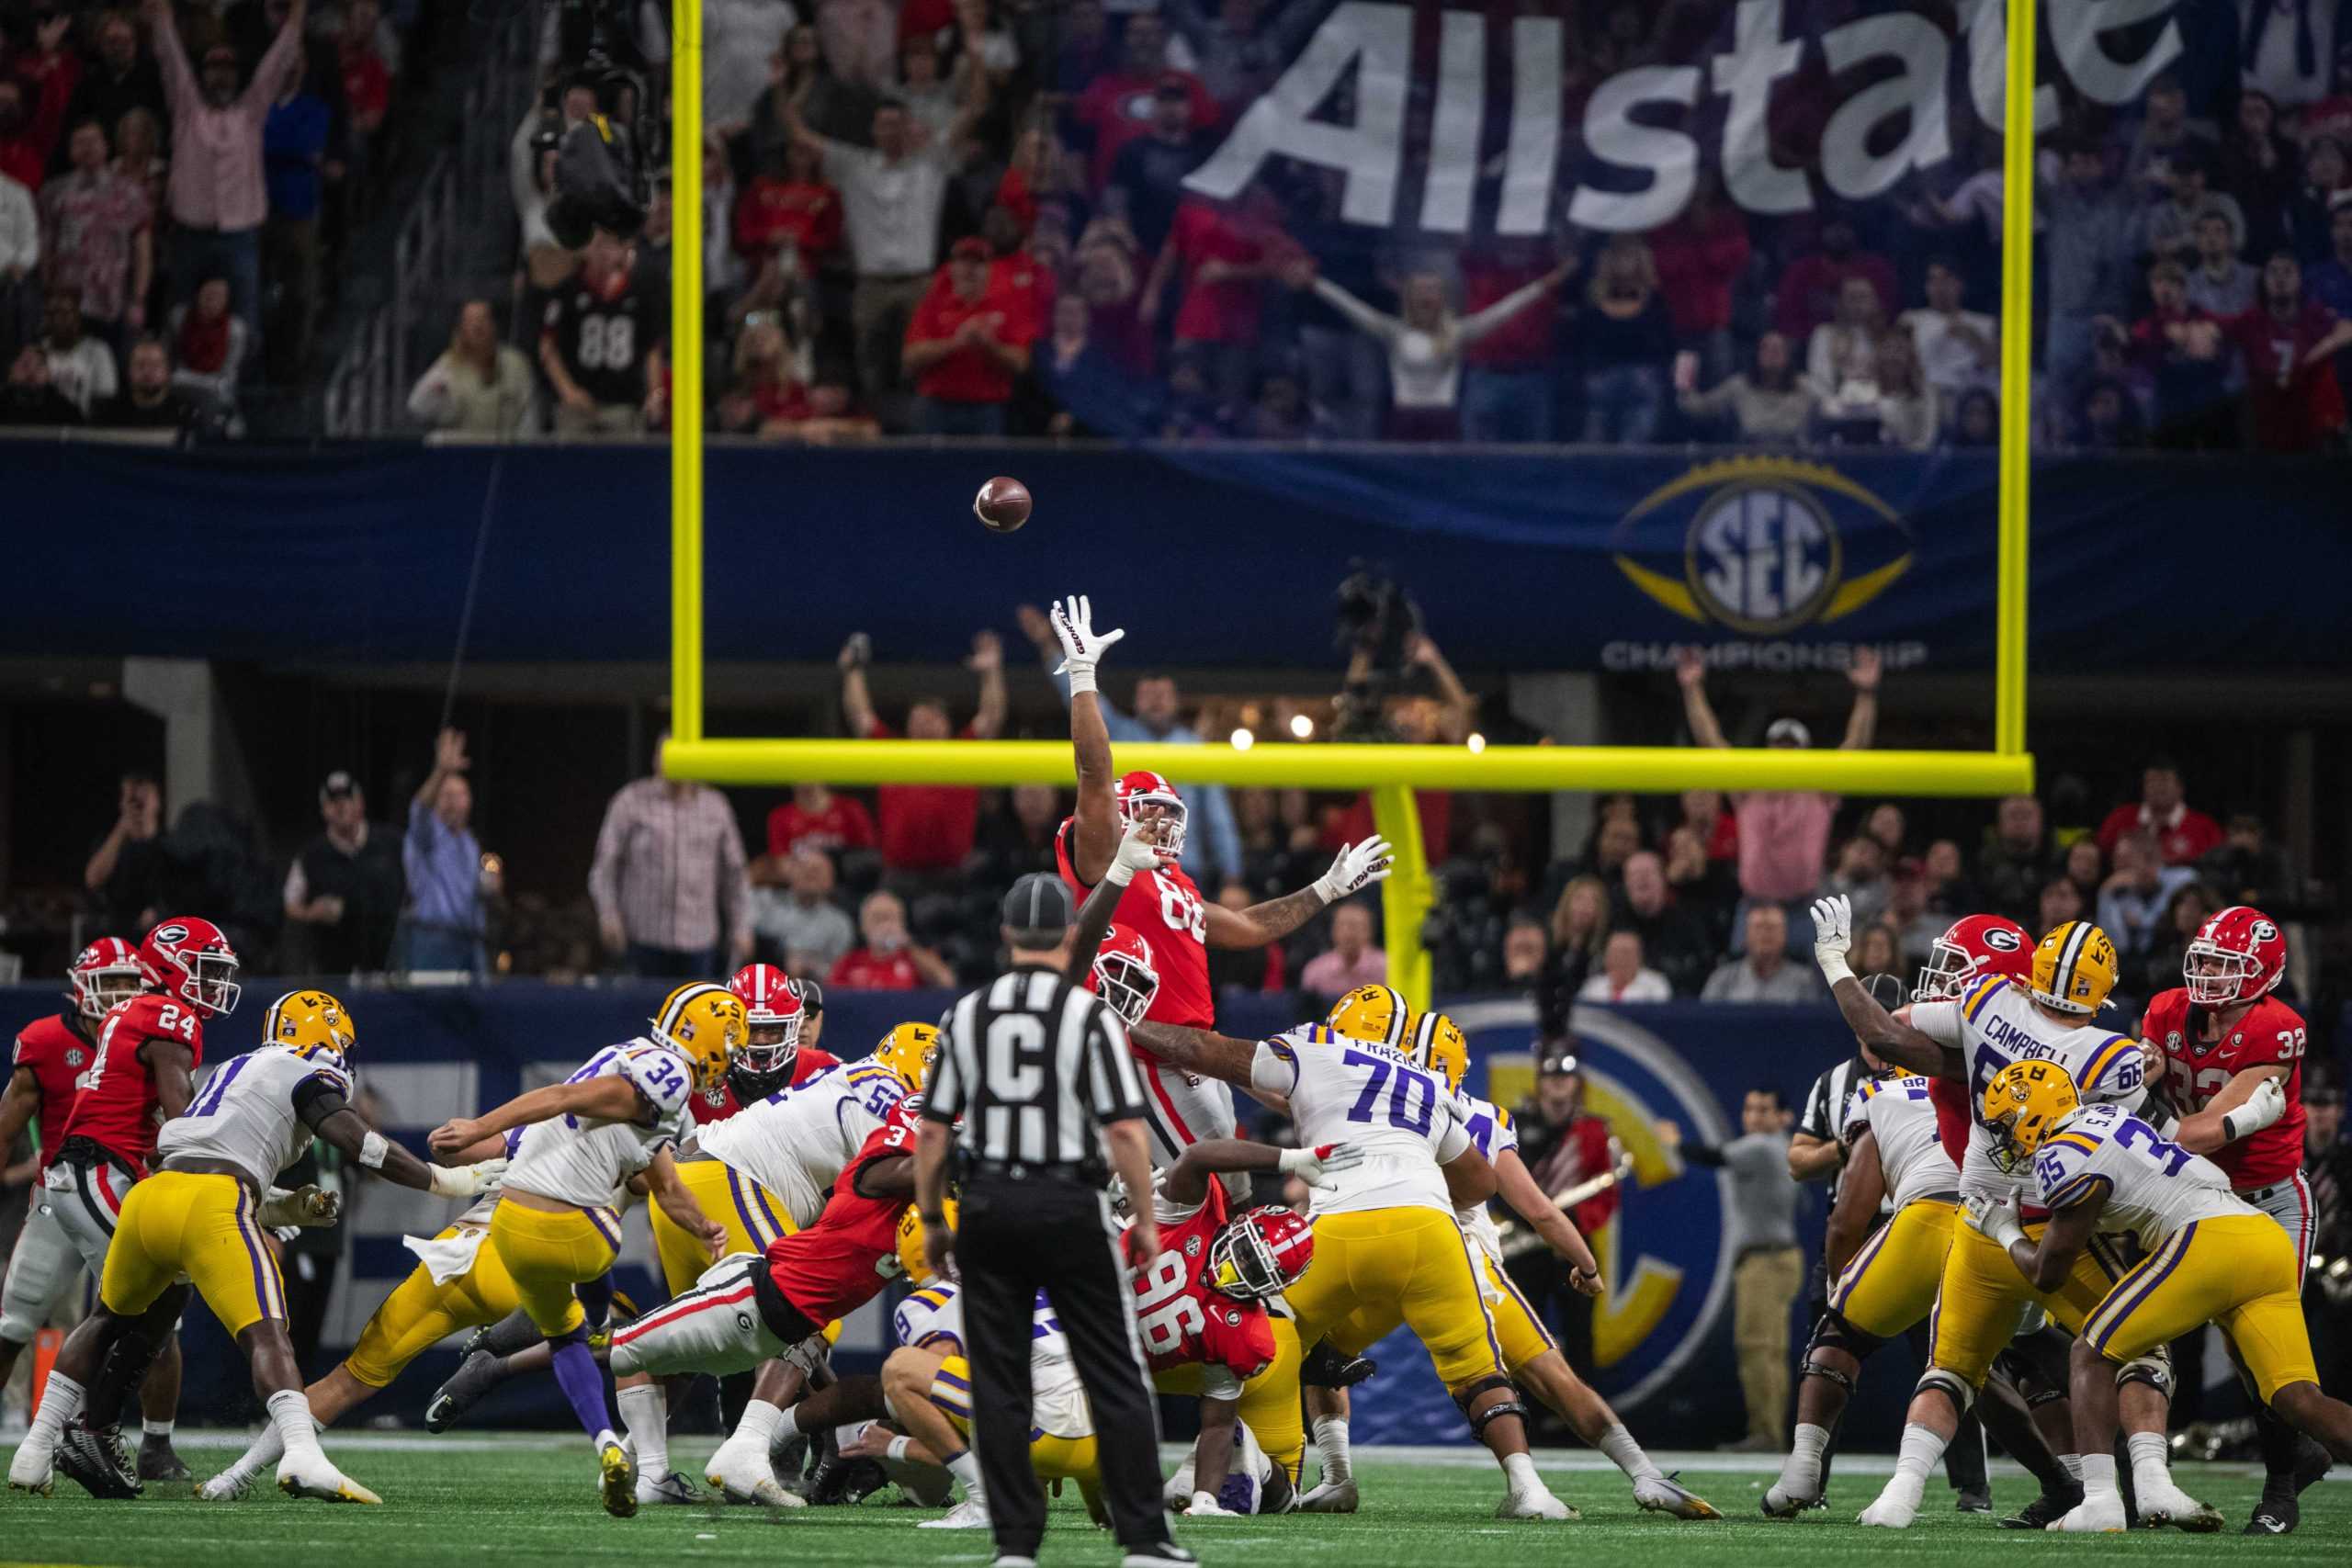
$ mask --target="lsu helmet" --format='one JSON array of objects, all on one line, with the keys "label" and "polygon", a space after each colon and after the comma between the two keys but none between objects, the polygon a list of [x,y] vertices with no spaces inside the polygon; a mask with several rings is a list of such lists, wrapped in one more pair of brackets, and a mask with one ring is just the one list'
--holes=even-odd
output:
[{"label": "lsu helmet", "polygon": [[710,982],[691,982],[672,991],[650,1021],[653,1038],[680,1051],[693,1063],[696,1088],[707,1089],[722,1081],[734,1054],[749,1042],[744,1002],[727,987]]},{"label": "lsu helmet", "polygon": [[2012,1063],[1996,1074],[1984,1092],[1982,1109],[1984,1122],[1994,1133],[1995,1145],[1990,1156],[1996,1168],[2006,1172],[2023,1168],[2052,1133],[2080,1108],[2079,1092],[2071,1076],[2059,1064],[2035,1058]]},{"label": "lsu helmet", "polygon": [[1139,807],[1159,807],[1158,819],[1162,826],[1159,846],[1173,860],[1182,857],[1188,812],[1181,796],[1161,774],[1140,770],[1123,774],[1114,786],[1115,804],[1123,825],[1136,822]]},{"label": "lsu helmet", "polygon": [[1999,915],[1978,914],[1962,917],[1931,943],[1928,961],[1918,972],[1911,998],[1912,1002],[1960,999],[1980,979],[1996,976],[2018,981],[2028,980],[2034,941],[2021,925]]},{"label": "lsu helmet", "polygon": [[310,1058],[323,1051],[347,1061],[356,1046],[356,1026],[336,997],[321,990],[299,990],[284,994],[271,1004],[265,1020],[264,1041]]},{"label": "lsu helmet", "polygon": [[224,1015],[234,1009],[242,989],[234,978],[240,967],[238,957],[220,929],[209,921],[194,916],[167,919],[152,929],[137,950],[136,961],[147,987],[186,1002],[204,1017]]},{"label": "lsu helmet", "polygon": [[[910,1204],[900,1218],[897,1235],[897,1255],[908,1283],[918,1288],[930,1282],[933,1277],[924,1252],[925,1229],[915,1208]],[[953,1196],[944,1200],[944,1216],[951,1232],[956,1224],[958,1206]]]},{"label": "lsu helmet", "polygon": [[1210,1242],[1206,1281],[1221,1293],[1239,1301],[1260,1301],[1280,1293],[1297,1282],[1311,1262],[1315,1245],[1308,1223],[1289,1209],[1269,1206],[1249,1210],[1227,1223]]},{"label": "lsu helmet", "polygon": [[115,1005],[139,994],[145,985],[136,949],[125,940],[111,936],[99,938],[82,950],[69,966],[68,976],[70,993],[79,1016],[94,1021],[101,1018]]},{"label": "lsu helmet", "polygon": [[1384,1043],[1398,1049],[1406,1048],[1411,1013],[1400,993],[1387,985],[1375,983],[1358,987],[1340,998],[1326,1016],[1325,1024],[1340,1034],[1360,1041]]},{"label": "lsu helmet", "polygon": [[1114,1010],[1131,1026],[1142,1021],[1160,986],[1148,942],[1137,930],[1114,924],[1108,928],[1093,960],[1091,974],[1095,989]]},{"label": "lsu helmet", "polygon": [[2256,1001],[2274,989],[2283,978],[2287,942],[2280,926],[2252,906],[2233,906],[2211,916],[2186,949],[2182,974],[2192,1004],[2220,1007]]},{"label": "lsu helmet", "polygon": [[1419,1014],[1413,1023],[1410,1055],[1416,1063],[1439,1074],[1452,1091],[1459,1092],[1466,1074],[1467,1050],[1465,1034],[1449,1016],[1432,1010]]},{"label": "lsu helmet", "polygon": [[940,1035],[936,1026],[917,1022],[899,1023],[877,1043],[871,1055],[873,1059],[895,1075],[911,1096],[922,1094],[938,1054]]},{"label": "lsu helmet", "polygon": [[2118,954],[2107,932],[2091,922],[2077,920],[2062,923],[2044,935],[2033,951],[2028,989],[2035,1001],[2052,1009],[2086,1017],[2095,1014],[2116,985],[2120,971]]},{"label": "lsu helmet", "polygon": [[743,1003],[748,1039],[730,1062],[729,1074],[752,1093],[738,1097],[755,1099],[775,1092],[791,1074],[804,1026],[805,1010],[801,996],[785,972],[775,965],[757,963],[743,966],[732,977],[727,988]]}]

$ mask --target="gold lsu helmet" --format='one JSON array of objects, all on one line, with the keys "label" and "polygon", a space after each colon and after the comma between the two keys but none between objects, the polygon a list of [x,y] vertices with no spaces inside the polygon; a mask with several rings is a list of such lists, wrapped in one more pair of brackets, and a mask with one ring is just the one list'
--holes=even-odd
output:
[{"label": "gold lsu helmet", "polygon": [[2056,1062],[2030,1058],[2012,1063],[1995,1074],[1984,1092],[1982,1108],[1984,1122],[1995,1135],[1994,1164],[2006,1172],[2027,1164],[2047,1138],[2081,1106],[2079,1092],[2071,1076]]},{"label": "gold lsu helmet", "polygon": [[309,1059],[324,1050],[347,1060],[356,1047],[356,1026],[337,998],[322,990],[306,989],[286,993],[271,1004],[265,1021],[265,1043],[281,1046]]},{"label": "gold lsu helmet", "polygon": [[941,1032],[935,1026],[919,1022],[906,1022],[894,1027],[876,1046],[870,1056],[898,1077],[910,1094],[922,1093],[938,1054]]},{"label": "gold lsu helmet", "polygon": [[693,1065],[696,1087],[707,1089],[721,1081],[733,1053],[749,1042],[749,1026],[743,1002],[723,985],[695,981],[673,989],[650,1021],[653,1037],[684,1054]]},{"label": "gold lsu helmet", "polygon": [[2047,1007],[2087,1017],[2097,1012],[2118,982],[2120,967],[2117,953],[2109,934],[2092,922],[2077,920],[2060,924],[2040,939],[2031,960],[2028,990],[2034,1000]]},{"label": "gold lsu helmet", "polygon": [[[897,1236],[897,1254],[908,1282],[919,1288],[931,1282],[933,1277],[924,1251],[925,1228],[914,1207],[910,1204],[900,1218]],[[956,1200],[950,1197],[944,1200],[944,1214],[951,1233],[956,1224],[958,1207]]]},{"label": "gold lsu helmet", "polygon": [[1410,1055],[1417,1064],[1440,1074],[1450,1090],[1460,1092],[1466,1074],[1467,1061],[1466,1035],[1448,1015],[1431,1010],[1419,1014],[1413,1023]]},{"label": "gold lsu helmet", "polygon": [[1338,1033],[1355,1040],[1384,1043],[1401,1050],[1407,1048],[1411,1016],[1409,1008],[1399,992],[1385,984],[1374,983],[1358,987],[1342,996],[1329,1010],[1324,1022]]}]

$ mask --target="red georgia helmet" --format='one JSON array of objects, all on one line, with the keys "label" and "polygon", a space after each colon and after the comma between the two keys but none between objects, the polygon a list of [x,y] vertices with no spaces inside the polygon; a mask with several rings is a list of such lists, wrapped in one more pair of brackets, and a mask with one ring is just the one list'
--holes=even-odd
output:
[{"label": "red georgia helmet", "polygon": [[1132,823],[1136,807],[1149,805],[1160,807],[1161,839],[1159,846],[1172,859],[1181,857],[1184,840],[1187,814],[1182,798],[1162,775],[1140,770],[1123,774],[1115,785],[1116,802],[1122,823]]},{"label": "red georgia helmet", "polygon": [[1149,944],[1138,931],[1114,924],[1107,929],[1091,969],[1094,990],[1131,1026],[1142,1021],[1159,986]]},{"label": "red georgia helmet", "polygon": [[781,967],[756,962],[741,968],[731,978],[728,988],[743,1003],[749,1033],[748,1043],[734,1053],[734,1058],[752,1073],[763,1077],[782,1072],[790,1066],[797,1052],[805,1010],[799,990]]},{"label": "red georgia helmet", "polygon": [[1261,1300],[1280,1293],[1296,1282],[1313,1259],[1313,1233],[1306,1221],[1287,1208],[1268,1206],[1252,1209],[1231,1220],[1212,1240],[1208,1255],[1207,1282],[1222,1293],[1240,1301]]},{"label": "red georgia helmet", "polygon": [[187,1003],[207,1017],[223,1015],[234,1010],[241,989],[235,979],[241,962],[221,931],[210,921],[196,917],[175,917],[160,922],[147,935],[137,951],[136,960],[147,987]]},{"label": "red georgia helmet", "polygon": [[1959,999],[1976,980],[1996,976],[2021,981],[2029,975],[2035,941],[2019,924],[2002,916],[1980,914],[1961,918],[1932,943],[1928,962],[1918,973],[1911,999],[1915,1002]]},{"label": "red georgia helmet", "polygon": [[2193,1004],[2214,1007],[2256,1001],[2276,987],[2283,977],[2287,946],[2282,928],[2260,910],[2247,906],[2233,906],[2217,912],[2204,925],[2186,949],[2183,966],[2184,980]]},{"label": "red georgia helmet", "polygon": [[80,1016],[96,1021],[118,1003],[139,994],[146,984],[138,959],[137,950],[126,940],[110,936],[96,939],[83,950],[70,964],[68,976],[71,994]]}]

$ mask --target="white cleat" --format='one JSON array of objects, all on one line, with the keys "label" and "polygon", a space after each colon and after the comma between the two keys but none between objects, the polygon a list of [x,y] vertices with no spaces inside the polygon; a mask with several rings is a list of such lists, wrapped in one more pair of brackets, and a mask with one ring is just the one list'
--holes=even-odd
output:
[{"label": "white cleat", "polygon": [[44,1497],[53,1495],[52,1450],[38,1450],[28,1444],[19,1447],[11,1461],[8,1475],[8,1485],[11,1490],[27,1492]]},{"label": "white cleat", "polygon": [[673,1471],[655,1479],[639,1472],[636,1482],[636,1497],[639,1506],[683,1506],[701,1503],[707,1500],[685,1475]]},{"label": "white cleat", "polygon": [[2087,1499],[2045,1527],[2047,1532],[2077,1533],[2123,1533],[2127,1528],[2126,1517],[2120,1494],[2109,1500],[2094,1501]]},{"label": "white cleat", "polygon": [[714,1453],[706,1469],[705,1481],[732,1504],[775,1507],[805,1507],[807,1500],[784,1489],[776,1479],[763,1454],[753,1451],[755,1445],[725,1443]]},{"label": "white cleat", "polygon": [[1498,1507],[1496,1517],[1502,1518],[1537,1519],[1559,1521],[1577,1520],[1581,1517],[1577,1511],[1545,1490],[1539,1488],[1529,1492],[1509,1495]]},{"label": "white cleat", "polygon": [[1891,1487],[1858,1516],[1858,1522],[1863,1526],[1895,1529],[1907,1529],[1915,1522],[1918,1509],[1917,1499],[1907,1499],[1898,1495]]},{"label": "white cleat", "polygon": [[203,1483],[195,1495],[198,1500],[209,1502],[228,1502],[243,1500],[251,1495],[254,1476],[250,1473],[233,1468],[223,1472]]},{"label": "white cleat", "polygon": [[289,1455],[278,1466],[277,1479],[277,1488],[290,1496],[313,1498],[323,1501],[379,1505],[383,1501],[377,1494],[344,1475],[334,1464],[321,1458],[304,1462]]},{"label": "white cleat", "polygon": [[2191,1497],[2177,1485],[2168,1483],[2162,1488],[2142,1486],[2137,1496],[2138,1509],[2143,1522],[2172,1527],[2189,1533],[2213,1533],[2222,1529],[2225,1522],[2219,1511]]},{"label": "white cleat", "polygon": [[1353,1514],[1358,1510],[1360,1498],[1356,1482],[1351,1477],[1336,1482],[1326,1481],[1306,1493],[1299,1500],[1298,1510],[1312,1513]]},{"label": "white cleat", "polygon": [[1638,1506],[1645,1511],[1661,1512],[1684,1520],[1721,1519],[1722,1516],[1714,1506],[1682,1486],[1672,1476],[1660,1476],[1634,1482],[1634,1495]]},{"label": "white cleat", "polygon": [[942,1517],[919,1522],[917,1528],[934,1529],[985,1529],[990,1527],[990,1519],[984,1503],[967,1498]]}]

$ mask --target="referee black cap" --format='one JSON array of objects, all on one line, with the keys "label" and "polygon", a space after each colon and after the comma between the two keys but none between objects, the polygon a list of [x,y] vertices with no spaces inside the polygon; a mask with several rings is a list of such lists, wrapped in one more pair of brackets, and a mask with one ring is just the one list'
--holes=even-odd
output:
[{"label": "referee black cap", "polygon": [[1001,907],[1002,923],[1021,947],[1050,947],[1076,919],[1075,901],[1066,884],[1057,874],[1032,872],[1020,877],[1006,895]]}]

